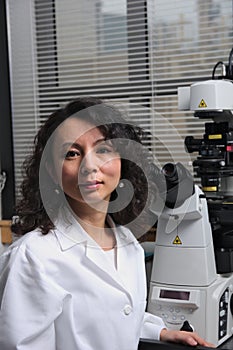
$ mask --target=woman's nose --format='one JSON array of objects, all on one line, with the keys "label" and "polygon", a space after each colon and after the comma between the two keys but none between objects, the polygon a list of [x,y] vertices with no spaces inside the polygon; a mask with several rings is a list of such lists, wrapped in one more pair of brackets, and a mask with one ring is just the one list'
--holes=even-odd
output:
[{"label": "woman's nose", "polygon": [[89,152],[91,153],[86,154],[83,159],[81,163],[81,166],[80,171],[82,175],[86,175],[93,172],[97,172],[98,168],[97,160],[93,153]]}]

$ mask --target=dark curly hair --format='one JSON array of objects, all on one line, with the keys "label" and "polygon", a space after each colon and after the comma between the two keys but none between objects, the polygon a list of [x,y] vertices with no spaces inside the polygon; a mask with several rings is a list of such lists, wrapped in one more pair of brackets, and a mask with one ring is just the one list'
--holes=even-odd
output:
[{"label": "dark curly hair", "polygon": [[[116,139],[121,141],[116,143],[116,149],[121,158],[121,178],[128,180],[133,187],[134,191],[133,197],[129,204],[123,209],[114,213],[110,213],[115,223],[128,226],[137,236],[144,233],[154,224],[154,217],[152,217],[148,208],[150,201],[151,186],[148,175],[150,170],[150,155],[147,148],[142,146],[144,139],[147,140],[147,134],[139,127],[133,125],[125,120],[118,109],[98,98],[90,97],[81,97],[72,101],[65,106],[52,113],[39,130],[34,140],[34,148],[32,154],[26,158],[23,165],[24,175],[24,179],[21,185],[21,196],[19,202],[16,207],[16,214],[19,219],[12,227],[13,232],[22,235],[36,228],[40,228],[43,234],[47,234],[55,226],[51,217],[55,217],[59,207],[63,204],[58,195],[54,195],[55,185],[47,171],[42,172],[44,177],[41,182],[40,168],[45,168],[45,160],[43,160],[43,153],[48,142],[51,139],[56,128],[70,116],[85,120],[98,127],[106,139],[111,139],[113,143]],[[116,190],[112,193],[110,201],[114,201],[119,194]],[[136,217],[141,219],[135,223]],[[44,197],[40,196],[43,191]]]}]

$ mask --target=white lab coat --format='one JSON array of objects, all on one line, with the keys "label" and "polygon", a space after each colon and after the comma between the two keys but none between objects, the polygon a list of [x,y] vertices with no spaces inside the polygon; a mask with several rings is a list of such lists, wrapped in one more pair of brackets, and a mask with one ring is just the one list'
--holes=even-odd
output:
[{"label": "white lab coat", "polygon": [[165,327],[161,319],[145,312],[146,300],[146,282],[143,250],[130,231],[123,227],[115,227],[115,233],[117,241],[117,270],[110,262],[106,254],[86,233],[71,214],[61,214],[57,221],[56,229],[43,236],[38,229],[29,233],[11,245],[9,249],[0,256],[0,350],[7,350],[19,349],[26,350],[137,350],[139,337],[158,339],[161,329]]}]

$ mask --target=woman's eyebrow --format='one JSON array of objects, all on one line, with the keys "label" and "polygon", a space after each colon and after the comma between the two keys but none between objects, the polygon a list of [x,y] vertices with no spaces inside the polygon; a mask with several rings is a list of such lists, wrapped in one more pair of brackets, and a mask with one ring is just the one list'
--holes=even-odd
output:
[{"label": "woman's eyebrow", "polygon": [[77,149],[81,147],[78,143],[68,142],[63,143],[60,147],[61,150],[66,150],[70,148],[71,147],[77,148]]},{"label": "woman's eyebrow", "polygon": [[93,144],[93,145],[97,145],[97,144],[102,142],[106,142],[106,138],[104,137],[99,138],[101,139],[96,140]]},{"label": "woman's eyebrow", "polygon": [[[61,149],[66,149],[70,147],[78,148],[76,149],[82,148],[82,145],[76,142],[66,142],[61,145]],[[106,138],[104,137],[99,139],[98,139],[94,141],[93,146],[94,146],[100,143],[105,142],[106,142]]]},{"label": "woman's eyebrow", "polygon": [[94,144],[95,145],[99,143],[103,143],[101,142],[106,143],[111,143],[111,140],[107,140],[104,136],[103,138],[96,140]]}]

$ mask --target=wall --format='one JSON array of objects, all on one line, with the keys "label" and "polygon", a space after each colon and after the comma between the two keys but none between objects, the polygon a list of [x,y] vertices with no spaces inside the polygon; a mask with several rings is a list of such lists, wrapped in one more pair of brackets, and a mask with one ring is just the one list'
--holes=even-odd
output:
[{"label": "wall", "polygon": [[[8,247],[6,246],[1,244],[1,241],[0,243],[0,254]],[[1,238],[1,234],[0,236]]]}]

